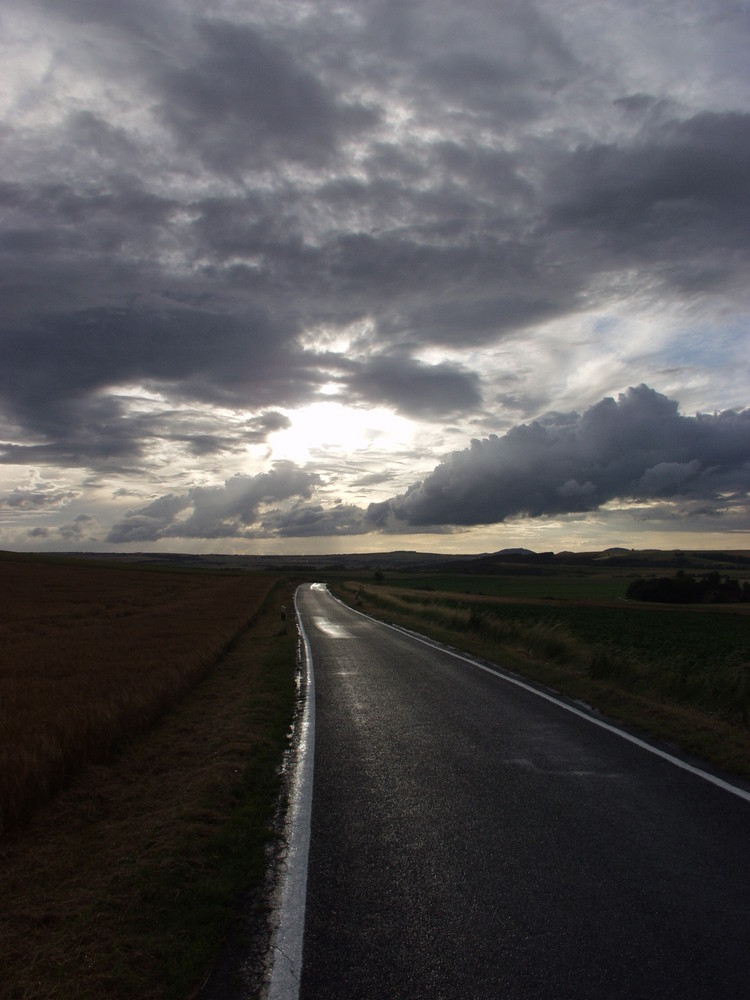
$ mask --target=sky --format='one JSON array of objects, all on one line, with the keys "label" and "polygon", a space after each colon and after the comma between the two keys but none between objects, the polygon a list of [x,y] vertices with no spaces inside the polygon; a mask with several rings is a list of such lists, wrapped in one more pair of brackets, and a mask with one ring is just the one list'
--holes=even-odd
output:
[{"label": "sky", "polygon": [[292,553],[416,550],[473,553],[516,547],[547,551],[629,548],[750,548],[750,6],[741,0],[330,0],[0,0],[0,549]]}]

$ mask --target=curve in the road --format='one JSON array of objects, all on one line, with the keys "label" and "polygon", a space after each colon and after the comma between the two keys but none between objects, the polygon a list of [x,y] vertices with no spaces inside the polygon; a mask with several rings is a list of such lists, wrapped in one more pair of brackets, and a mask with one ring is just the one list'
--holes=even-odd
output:
[{"label": "curve in the road", "polygon": [[[527,691],[647,751],[682,769],[687,771],[750,803],[750,791],[743,788],[675,756],[644,740],[577,707],[535,687],[512,675],[441,645],[410,630],[403,629],[385,622],[378,622],[386,627],[405,634],[416,641],[440,650],[453,657]],[[363,613],[352,608],[351,610],[367,618]]]}]

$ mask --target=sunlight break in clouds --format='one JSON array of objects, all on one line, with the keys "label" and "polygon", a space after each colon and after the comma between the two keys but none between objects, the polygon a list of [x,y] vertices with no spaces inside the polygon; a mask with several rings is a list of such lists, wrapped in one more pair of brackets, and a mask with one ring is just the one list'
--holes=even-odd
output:
[{"label": "sunlight break in clouds", "polygon": [[252,477],[238,475],[217,486],[193,488],[182,494],[171,493],[140,509],[131,510],[110,532],[109,542],[154,542],[169,538],[270,538],[351,535],[379,532],[391,534],[496,525],[520,518],[542,520],[592,513],[603,517],[628,514],[645,523],[653,519],[666,525],[690,518],[708,528],[720,516],[727,530],[747,530],[750,523],[750,410],[689,417],[679,414],[677,404],[642,384],[615,399],[605,398],[582,413],[551,413],[536,421],[511,428],[504,436],[472,441],[470,448],[452,453],[423,480],[411,483],[404,493],[364,508],[341,500],[320,504],[321,478],[289,461],[277,462],[272,471]]},{"label": "sunlight break in clouds", "polygon": [[410,446],[413,431],[409,422],[385,408],[358,410],[339,402],[316,402],[287,414],[291,425],[269,436],[268,443],[274,457],[304,464],[317,459],[325,460],[326,455],[339,458],[349,456],[357,463],[370,449],[375,451],[380,462],[387,461],[387,453]]}]

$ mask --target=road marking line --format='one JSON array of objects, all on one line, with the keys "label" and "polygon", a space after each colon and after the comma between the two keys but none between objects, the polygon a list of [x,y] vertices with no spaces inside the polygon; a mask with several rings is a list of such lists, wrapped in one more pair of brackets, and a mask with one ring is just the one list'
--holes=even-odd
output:
[{"label": "road marking line", "polygon": [[297,609],[297,591],[294,600],[296,616],[303,643],[306,683],[298,746],[286,822],[290,832],[286,858],[281,873],[281,900],[273,946],[273,963],[267,1000],[298,1000],[301,980],[309,849],[311,827],[315,731],[315,691],[313,661],[309,642]]},{"label": "road marking line", "polygon": [[692,765],[629,733],[549,694],[505,672],[501,668],[489,666],[411,631],[389,623],[381,621],[340,602],[352,612],[438,650],[488,673],[508,683],[513,684],[589,722],[710,783],[750,803],[750,792],[719,777]]}]

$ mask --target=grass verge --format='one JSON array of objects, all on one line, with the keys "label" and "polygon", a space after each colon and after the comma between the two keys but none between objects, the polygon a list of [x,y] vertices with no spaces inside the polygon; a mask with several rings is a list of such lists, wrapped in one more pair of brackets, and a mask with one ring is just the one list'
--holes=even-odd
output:
[{"label": "grass verge", "polygon": [[73,783],[37,814],[26,828],[4,838],[0,847],[0,880],[4,888],[0,934],[1,997],[11,1000],[52,997],[101,998],[184,998],[198,992],[238,914],[261,906],[267,847],[280,786],[280,766],[294,709],[296,638],[292,629],[279,635],[279,607],[290,602],[287,584],[279,584],[270,594],[253,625],[237,639],[214,668],[148,732],[139,735],[110,761],[86,768]]},{"label": "grass verge", "polygon": [[489,597],[477,599],[461,594],[435,594],[374,585],[337,583],[330,588],[349,604],[358,600],[368,614],[418,631],[586,703],[628,726],[664,741],[727,772],[750,779],[750,730],[747,724],[750,669],[747,660],[750,617],[703,610],[644,609],[583,603],[568,607],[559,605],[552,609],[540,601],[499,602]]}]

